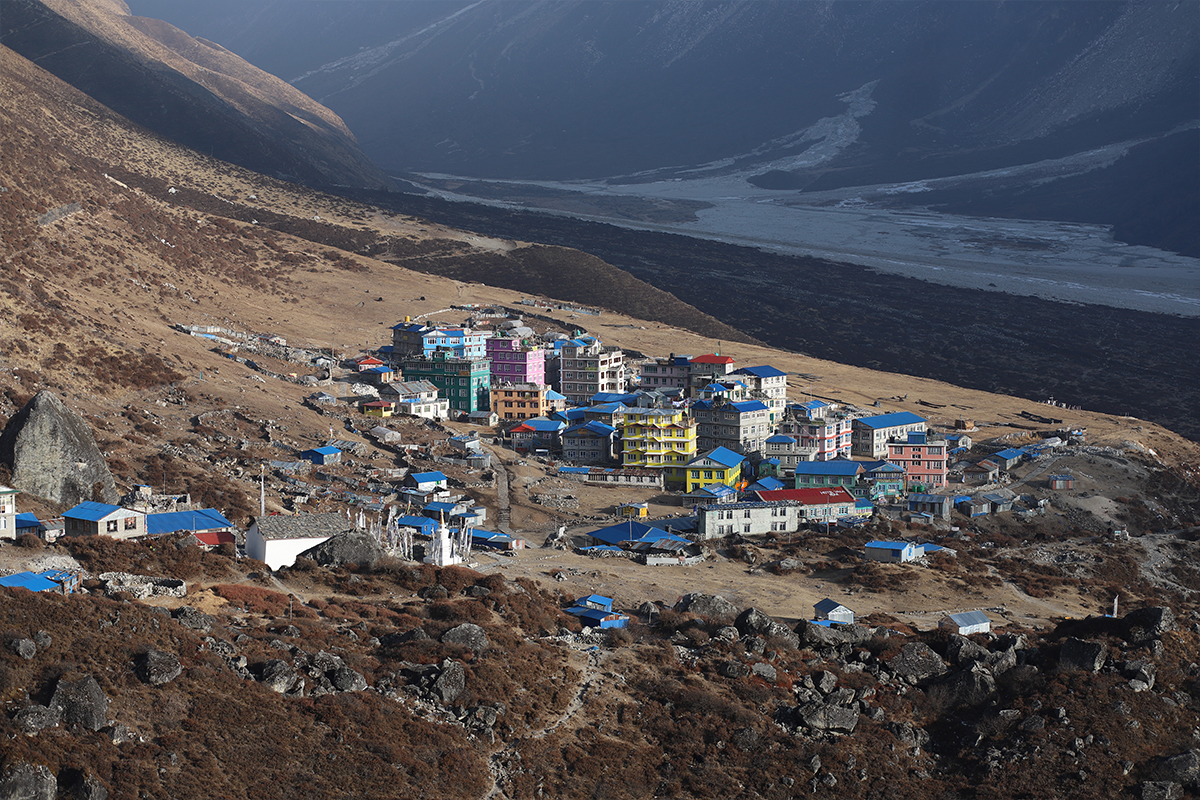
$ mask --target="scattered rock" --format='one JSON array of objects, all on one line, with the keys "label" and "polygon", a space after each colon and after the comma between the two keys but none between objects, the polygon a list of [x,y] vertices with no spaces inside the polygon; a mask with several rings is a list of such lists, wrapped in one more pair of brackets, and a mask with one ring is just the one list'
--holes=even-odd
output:
[{"label": "scattered rock", "polygon": [[362,674],[344,666],[334,670],[329,676],[329,680],[338,691],[345,692],[355,692],[364,690],[369,687],[366,679]]},{"label": "scattered rock", "polygon": [[1061,670],[1076,670],[1092,672],[1098,672],[1105,662],[1107,655],[1107,646],[1099,642],[1085,641],[1073,637],[1065,639],[1060,648],[1059,663]]},{"label": "scattered rock", "polygon": [[171,681],[181,674],[182,668],[178,658],[173,654],[156,650],[149,650],[141,658],[141,662],[138,667],[138,671],[142,680],[151,685],[157,686]]},{"label": "scattered rock", "polygon": [[451,629],[442,635],[441,642],[462,645],[468,647],[476,653],[481,653],[489,647],[490,643],[486,634],[482,627],[472,623],[464,623]]},{"label": "scattered rock", "polygon": [[441,670],[431,687],[436,697],[445,705],[453,703],[462,693],[465,689],[466,671],[464,665],[460,662],[448,659],[443,662]]},{"label": "scattered rock", "polygon": [[1141,800],[1181,800],[1183,796],[1182,786],[1177,783],[1166,781],[1144,781],[1141,785]]},{"label": "scattered rock", "polygon": [[61,720],[62,712],[60,708],[37,705],[33,705],[20,710],[15,716],[14,720],[18,728],[27,734],[34,734],[42,730],[58,726]]},{"label": "scattered rock", "polygon": [[490,596],[492,592],[487,587],[476,584],[464,588],[463,593],[465,596],[479,598]]},{"label": "scattered rock", "polygon": [[1121,621],[1125,630],[1124,638],[1134,644],[1142,644],[1147,643],[1151,640],[1161,638],[1163,634],[1177,629],[1176,619],[1170,608],[1162,607],[1147,607],[1132,612],[1126,615]]},{"label": "scattered rock", "polygon": [[702,617],[713,618],[731,617],[737,613],[737,607],[723,597],[696,593],[690,593],[682,597],[676,604],[676,610],[690,612]]},{"label": "scattered rock", "polygon": [[814,672],[811,676],[813,688],[822,693],[828,695],[837,686],[837,676],[833,673],[826,670]]},{"label": "scattered rock", "polygon": [[314,668],[320,672],[327,673],[342,668],[346,666],[342,658],[325,651],[321,651],[311,658],[311,663]]},{"label": "scattered rock", "polygon": [[993,697],[996,692],[996,684],[992,675],[983,667],[976,664],[973,668],[956,673],[939,686],[954,706],[977,706],[982,704]]},{"label": "scattered rock", "polygon": [[1192,749],[1178,755],[1159,760],[1151,769],[1151,777],[1159,781],[1168,781],[1186,785],[1200,783],[1200,749]]},{"label": "scattered rock", "polygon": [[22,762],[8,769],[3,778],[0,778],[0,797],[4,800],[55,800],[57,793],[57,781],[53,773],[44,765],[33,765]]},{"label": "scattered rock", "polygon": [[948,669],[938,654],[927,645],[921,642],[913,642],[903,646],[900,651],[888,664],[888,668],[896,675],[916,682],[945,674]]},{"label": "scattered rock", "polygon": [[947,647],[947,658],[953,665],[960,666],[971,662],[983,660],[988,657],[989,653],[985,648],[958,634],[951,634]]},{"label": "scattered rock", "polygon": [[738,661],[729,661],[721,663],[717,667],[717,672],[724,677],[735,679],[746,677],[750,674],[750,668],[742,662]]},{"label": "scattered rock", "polygon": [[767,681],[774,683],[778,677],[776,668],[772,665],[764,662],[757,662],[751,668],[751,673]]},{"label": "scattered rock", "polygon": [[853,732],[858,723],[859,717],[857,710],[820,702],[814,702],[798,709],[798,715],[801,722],[809,728],[814,730],[847,733]]},{"label": "scattered rock", "polygon": [[93,676],[89,675],[77,680],[66,680],[60,679],[49,705],[62,711],[62,723],[70,725],[78,725],[88,730],[97,731],[106,725],[109,700]]},{"label": "scattered rock", "polygon": [[178,621],[184,627],[206,633],[210,632],[213,626],[217,624],[217,619],[205,614],[190,606],[182,606],[172,611],[172,617]]},{"label": "scattered rock", "polygon": [[32,639],[24,638],[14,639],[9,645],[13,653],[26,660],[31,660],[37,655],[37,645]]},{"label": "scattered rock", "polygon": [[108,800],[109,796],[109,791],[100,781],[93,776],[87,775],[78,780],[71,788],[71,796],[76,800]]},{"label": "scattered rock", "polygon": [[38,648],[43,650],[49,648],[52,643],[52,638],[45,630],[40,630],[34,634],[33,639]]},{"label": "scattered rock", "polygon": [[262,664],[259,681],[265,686],[276,692],[284,694],[292,691],[300,680],[299,676],[293,668],[286,662],[279,659],[272,659]]},{"label": "scattered rock", "polygon": [[312,559],[322,566],[339,566],[347,564],[356,564],[366,566],[373,565],[386,554],[377,539],[367,532],[357,530],[338,534],[301,553],[301,557]]}]

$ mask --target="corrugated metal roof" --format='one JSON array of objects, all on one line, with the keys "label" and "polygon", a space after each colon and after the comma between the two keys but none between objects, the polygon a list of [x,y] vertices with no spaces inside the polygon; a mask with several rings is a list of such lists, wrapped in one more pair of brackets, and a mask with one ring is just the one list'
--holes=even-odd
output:
[{"label": "corrugated metal roof", "polygon": [[859,418],[854,421],[870,428],[875,429],[914,424],[925,423],[926,420],[911,412],[894,412],[887,414]]},{"label": "corrugated metal roof", "polygon": [[853,476],[864,469],[859,462],[834,460],[830,461],[822,461],[802,462],[797,464],[794,471],[796,475],[847,476]]},{"label": "corrugated metal roof", "polygon": [[92,501],[83,501],[65,512],[62,517],[95,522],[99,521],[117,511],[121,510],[120,506]]},{"label": "corrugated metal roof", "polygon": [[741,368],[735,371],[737,373],[749,374],[761,378],[786,376],[787,373],[768,365],[748,367]]},{"label": "corrugated metal roof", "polygon": [[991,621],[984,612],[977,610],[972,611],[948,614],[950,620],[956,625],[960,627],[968,627],[983,624],[990,624]]},{"label": "corrugated metal roof", "polygon": [[825,598],[814,605],[814,609],[821,613],[829,613],[838,609],[851,610],[841,604],[829,598]]},{"label": "corrugated metal roof", "polygon": [[266,540],[278,540],[329,537],[354,530],[355,525],[337,512],[260,517],[256,522],[259,534]]},{"label": "corrugated metal roof", "polygon": [[178,531],[201,531],[234,527],[232,523],[218,511],[214,509],[201,509],[203,510],[159,513],[146,515],[146,533],[152,535],[157,535],[170,533]]},{"label": "corrugated metal roof", "polygon": [[446,476],[440,471],[431,471],[433,472],[412,473],[409,477],[418,483],[437,482],[443,482],[447,480]]}]

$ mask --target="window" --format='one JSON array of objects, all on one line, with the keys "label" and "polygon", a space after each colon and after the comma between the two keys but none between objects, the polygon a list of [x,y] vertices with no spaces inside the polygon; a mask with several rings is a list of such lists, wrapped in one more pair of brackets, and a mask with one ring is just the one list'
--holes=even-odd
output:
[{"label": "window", "polygon": [[743,532],[747,534],[751,532],[751,525],[747,523],[748,524],[744,524],[743,528]]},{"label": "window", "polygon": [[747,519],[751,518],[751,511],[750,509],[746,509],[743,513],[743,517]]},{"label": "window", "polygon": [[129,530],[137,530],[137,517],[129,517],[124,520],[124,529],[128,531]]},{"label": "window", "polygon": [[107,532],[117,532],[118,528],[118,524],[116,520],[111,520],[106,523],[106,528]]}]

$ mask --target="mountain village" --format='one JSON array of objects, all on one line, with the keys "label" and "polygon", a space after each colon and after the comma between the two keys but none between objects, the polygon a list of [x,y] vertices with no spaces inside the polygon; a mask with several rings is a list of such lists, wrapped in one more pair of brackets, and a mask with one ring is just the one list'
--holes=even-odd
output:
[{"label": "mountain village", "polygon": [[[565,333],[552,318],[515,309],[466,306],[445,311],[470,315],[461,326],[407,318],[391,328],[391,342],[348,358],[291,347],[279,336],[244,334],[214,327],[180,327],[180,332],[213,340],[218,352],[272,378],[314,386],[305,404],[331,419],[328,441],[266,458],[259,466],[261,511],[243,531],[216,508],[197,508],[188,494],[161,494],[141,484],[114,503],[85,500],[50,520],[16,510],[15,489],[0,486],[0,534],[10,540],[30,533],[50,543],[62,536],[104,536],[121,539],[187,534],[204,549],[224,548],[264,562],[273,570],[285,568],[334,537],[364,531],[387,553],[440,566],[475,562],[475,551],[514,554],[540,533],[545,545],[601,558],[628,558],[646,566],[690,566],[712,557],[714,543],[802,537],[806,532],[861,528],[873,519],[919,523],[919,538],[868,541],[859,555],[865,560],[900,563],[954,556],[953,537],[967,537],[980,518],[998,514],[1027,519],[1047,513],[1053,495],[1075,489],[1071,473],[1049,471],[1056,458],[1084,444],[1087,431],[1048,428],[1059,420],[1031,415],[1028,430],[998,429],[985,433],[971,421],[931,402],[917,401],[937,413],[935,422],[912,412],[857,407],[810,394],[788,398],[788,374],[768,364],[739,364],[721,353],[651,355],[615,348],[578,328]],[[496,461],[535,467],[559,488],[530,498],[556,513],[550,531],[515,530],[509,510],[506,466]],[[0,577],[0,584],[66,593],[79,584],[79,575],[56,569]],[[266,513],[267,476],[291,513]],[[829,599],[813,615],[826,623],[852,611]],[[608,600],[598,626],[628,621]],[[314,374],[273,372],[266,362],[307,366]],[[600,490],[592,507],[582,505],[572,485]],[[494,503],[478,497],[478,488],[504,484]]]}]

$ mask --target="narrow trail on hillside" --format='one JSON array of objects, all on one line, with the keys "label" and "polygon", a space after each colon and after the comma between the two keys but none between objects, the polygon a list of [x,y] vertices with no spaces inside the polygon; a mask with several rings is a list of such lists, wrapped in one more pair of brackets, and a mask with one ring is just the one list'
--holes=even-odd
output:
[{"label": "narrow trail on hillside", "polygon": [[493,784],[480,800],[507,800],[511,797],[501,785],[507,777],[511,764],[523,743],[533,740],[543,739],[569,722],[583,709],[589,692],[597,686],[601,678],[600,663],[601,651],[590,644],[574,643],[569,645],[575,657],[571,665],[581,671],[576,692],[562,713],[546,725],[512,741],[489,757],[488,764]]}]

